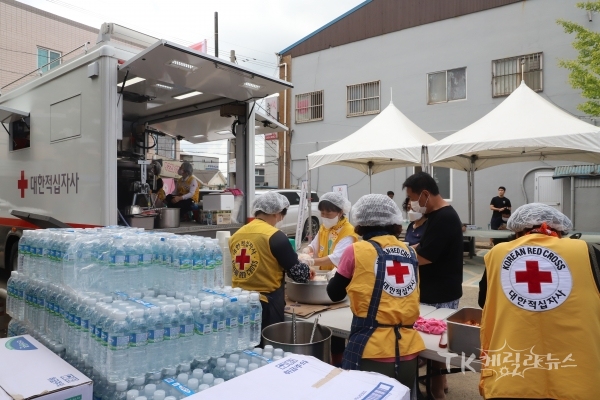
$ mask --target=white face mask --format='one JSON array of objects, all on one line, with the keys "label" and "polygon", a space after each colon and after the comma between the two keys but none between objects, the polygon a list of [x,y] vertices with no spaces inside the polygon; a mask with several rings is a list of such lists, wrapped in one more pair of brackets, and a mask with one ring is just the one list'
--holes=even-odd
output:
[{"label": "white face mask", "polygon": [[407,212],[409,221],[413,222],[418,220],[422,218],[423,214],[419,212],[416,212],[411,210]]},{"label": "white face mask", "polygon": [[421,197],[421,195],[420,195],[418,200],[416,201],[412,201],[410,202],[411,206],[411,209],[415,211],[416,212],[423,214],[427,212],[426,206],[429,199],[429,196],[428,196],[424,206],[420,206],[419,201]]},{"label": "white face mask", "polygon": [[333,227],[337,224],[339,220],[339,216],[334,217],[336,218],[322,218],[322,222],[324,227],[327,229],[329,229]]},{"label": "white face mask", "polygon": [[505,222],[508,221],[509,218],[503,218],[501,219]]},{"label": "white face mask", "polygon": [[275,227],[275,228],[279,229],[283,226],[283,222],[284,218],[283,216],[282,219],[276,222]]}]

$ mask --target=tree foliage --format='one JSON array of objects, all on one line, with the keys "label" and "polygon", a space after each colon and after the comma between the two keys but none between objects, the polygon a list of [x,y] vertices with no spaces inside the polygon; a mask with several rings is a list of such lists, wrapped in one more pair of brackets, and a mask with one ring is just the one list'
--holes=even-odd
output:
[{"label": "tree foliage", "polygon": [[[575,35],[573,46],[578,52],[578,57],[574,60],[560,60],[558,65],[569,70],[569,81],[573,88],[582,90],[582,96],[588,100],[578,105],[578,109],[590,115],[596,116],[600,116],[600,33],[591,30],[579,24],[564,20],[558,20],[557,23],[562,26],[566,33]],[[576,7],[591,12],[600,12],[600,0],[578,3]]]}]

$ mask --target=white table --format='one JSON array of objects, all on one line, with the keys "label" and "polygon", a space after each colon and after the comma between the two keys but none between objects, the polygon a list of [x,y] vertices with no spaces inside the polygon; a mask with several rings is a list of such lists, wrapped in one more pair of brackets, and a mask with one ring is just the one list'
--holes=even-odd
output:
[{"label": "white table", "polygon": [[501,239],[508,238],[514,232],[507,230],[483,230],[479,229],[477,230],[466,230],[463,234],[464,237],[472,237],[490,239]]}]

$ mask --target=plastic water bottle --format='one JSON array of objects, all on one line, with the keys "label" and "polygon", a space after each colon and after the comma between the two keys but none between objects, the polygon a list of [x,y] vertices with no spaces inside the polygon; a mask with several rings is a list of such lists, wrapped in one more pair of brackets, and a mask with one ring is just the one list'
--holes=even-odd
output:
[{"label": "plastic water bottle", "polygon": [[223,257],[222,250],[219,244],[218,239],[211,239],[212,243],[212,260],[214,265],[215,277],[215,287],[223,287],[224,285]]},{"label": "plastic water bottle", "polygon": [[27,283],[29,279],[28,277],[23,275],[24,274],[19,273],[18,278],[15,282],[14,291],[14,298],[15,302],[13,307],[16,313],[16,318],[20,321],[24,321],[25,301],[24,294]]},{"label": "plastic water bottle", "polygon": [[212,342],[212,326],[213,328],[212,318],[211,303],[207,301],[201,301],[201,308],[195,316],[194,314],[195,326],[195,336],[196,341],[194,358],[201,362],[205,362],[210,359],[209,348]]},{"label": "plastic water bottle", "polygon": [[193,253],[189,242],[183,238],[174,241],[173,250],[173,264],[176,275],[175,290],[182,292],[189,290],[189,276],[193,261],[192,259]]},{"label": "plastic water bottle", "polygon": [[194,360],[193,353],[193,349],[195,340],[194,333],[194,317],[191,311],[190,303],[182,303],[178,305],[179,311],[179,324],[180,328],[179,333],[180,336],[178,341],[179,353],[179,361],[182,363],[190,363]]},{"label": "plastic water bottle", "polygon": [[227,361],[227,359],[222,357],[217,359],[217,365],[213,371],[212,374],[213,372],[214,377],[218,378],[222,378],[225,372],[225,368]]},{"label": "plastic water bottle", "polygon": [[[154,257],[153,253],[151,235],[147,234],[138,234],[139,240],[139,267],[141,275],[138,279],[137,289],[145,288],[153,287],[152,270],[152,265]],[[145,396],[150,399],[152,396]]]},{"label": "plastic water bottle", "polygon": [[234,378],[235,377],[235,373],[236,365],[233,363],[227,363],[225,367],[225,371],[223,374],[222,378],[226,381],[227,381]]},{"label": "plastic water bottle", "polygon": [[162,308],[163,317],[164,335],[163,355],[164,365],[170,367],[177,367],[179,355],[178,349],[179,329],[180,329],[179,322],[179,318],[176,312],[176,305],[167,305]]},{"label": "plastic water bottle", "polygon": [[191,239],[192,253],[192,269],[190,279],[190,289],[192,292],[196,292],[205,286],[205,281],[204,277],[205,273],[205,264],[206,260],[205,255],[205,247],[204,240],[199,237]]},{"label": "plastic water bottle", "polygon": [[197,393],[199,385],[199,380],[195,378],[190,378],[188,381],[186,386],[191,390]]},{"label": "plastic water bottle", "polygon": [[7,282],[7,294],[6,311],[14,320],[17,316],[16,310],[16,306],[17,299],[16,301],[17,294],[16,296],[17,291],[16,286],[17,286],[16,281],[18,281],[19,271],[11,271],[11,275]]},{"label": "plastic water bottle", "polygon": [[212,288],[216,287],[215,265],[214,258],[214,243],[210,240],[205,240],[205,270],[204,277],[205,281],[204,283],[206,287]]},{"label": "plastic water bottle", "polygon": [[97,300],[93,298],[87,298],[82,312],[80,321],[81,331],[80,342],[81,358],[88,367],[92,365],[89,364],[90,344],[90,321],[93,313],[95,309],[95,305]]},{"label": "plastic water bottle", "polygon": [[160,372],[165,364],[162,361],[163,356],[164,330],[163,318],[160,314],[160,309],[157,307],[153,307],[148,310],[149,314],[147,320],[148,338],[148,342],[146,350],[147,358],[147,372],[151,372],[153,373]]},{"label": "plastic water bottle", "polygon": [[121,311],[114,311],[111,317],[113,321],[110,325],[108,333],[108,337],[107,370],[107,378],[109,382],[114,383],[127,379],[128,367],[128,355],[129,339],[128,324],[126,320],[126,313]]},{"label": "plastic water bottle", "polygon": [[238,350],[238,316],[238,303],[236,298],[232,297],[226,304],[225,312],[226,314],[226,327],[225,334],[224,353],[232,353]]},{"label": "plastic water bottle", "polygon": [[138,277],[140,258],[138,238],[138,235],[130,235],[123,238],[125,255],[124,263],[126,279],[126,289],[128,293],[136,290],[139,277]]},{"label": "plastic water bottle", "polygon": [[134,389],[130,389],[132,390],[127,391],[127,400],[135,400],[139,395],[139,391]]},{"label": "plastic water bottle", "polygon": [[238,300],[238,337],[237,350],[242,351],[251,347],[250,344],[250,309],[248,301],[249,300],[247,295],[239,295]]},{"label": "plastic water bottle", "polygon": [[218,358],[224,354],[225,342],[225,334],[226,320],[223,299],[218,298],[213,303],[212,312],[213,322],[211,344],[210,343],[209,353],[211,357]]},{"label": "plastic water bottle", "polygon": [[250,310],[250,335],[249,337],[250,347],[254,347],[258,345],[261,341],[262,321],[262,307],[260,301],[259,294],[255,292],[250,294],[249,308]]},{"label": "plastic water bottle", "polygon": [[137,378],[133,378],[132,390],[133,389],[134,389],[138,391],[141,396],[144,392],[145,385],[144,387],[145,382],[145,378],[143,377],[135,377]]},{"label": "plastic water bottle", "polygon": [[126,381],[120,381],[116,383],[116,388],[111,400],[127,400],[127,394],[128,382]]},{"label": "plastic water bottle", "polygon": [[126,289],[127,284],[125,264],[125,259],[126,255],[124,245],[124,239],[120,236],[114,236],[110,247],[109,254],[109,291],[124,290]]},{"label": "plastic water bottle", "polygon": [[154,384],[146,384],[144,388],[144,393],[145,397],[149,400],[152,400],[153,398],[154,393],[156,390],[156,385]]},{"label": "plastic water bottle", "polygon": [[203,378],[203,384],[209,385],[209,387],[213,385],[214,381],[214,375],[211,373],[206,373],[208,374],[204,374],[202,380]]},{"label": "plastic water bottle", "polygon": [[166,394],[164,390],[156,390],[153,395],[153,400],[165,400]]},{"label": "plastic water bottle", "polygon": [[19,241],[18,248],[18,271],[27,277],[31,275],[31,268],[30,247],[31,233],[32,231],[27,230],[22,232],[23,233]]},{"label": "plastic water bottle", "polygon": [[148,342],[148,329],[146,320],[144,318],[144,311],[141,309],[132,310],[129,323],[129,365],[130,367],[129,376],[134,378],[141,377],[145,378],[145,375],[147,371],[147,358],[146,349]]}]

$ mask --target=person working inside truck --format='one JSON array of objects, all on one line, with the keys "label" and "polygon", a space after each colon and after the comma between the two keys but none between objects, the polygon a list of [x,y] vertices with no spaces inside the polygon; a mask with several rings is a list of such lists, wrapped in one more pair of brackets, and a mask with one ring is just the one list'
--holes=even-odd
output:
[{"label": "person working inside truck", "polygon": [[190,212],[192,208],[199,200],[199,183],[193,175],[193,166],[188,162],[183,162],[179,168],[178,173],[181,177],[176,181],[176,185],[172,193],[166,196],[165,203],[169,208],[180,208],[184,216],[186,212]]},{"label": "person working inside truck", "polygon": [[355,232],[364,239],[349,246],[343,254],[335,274],[328,283],[327,292],[332,301],[341,301],[348,295],[353,316],[349,340],[343,358],[342,368],[347,369],[377,372],[395,378],[410,389],[414,387],[416,377],[418,353],[425,349],[423,338],[412,328],[419,315],[419,272],[416,252],[395,237],[401,232],[402,216],[397,204],[386,195],[370,194],[360,198],[352,209],[352,220],[356,224]]},{"label": "person working inside truck", "polygon": [[[318,206],[322,218],[322,222],[317,235],[311,243],[302,251],[314,258],[314,266],[321,270],[334,270],[338,265],[341,257],[346,248],[356,242],[358,238],[354,231],[354,227],[350,223],[347,217],[351,208],[351,203],[339,192],[328,192],[321,197]],[[345,343],[344,338],[332,337],[331,343],[332,359],[333,365],[341,366]]]},{"label": "person working inside truck", "polygon": [[286,197],[276,192],[268,192],[257,197],[253,204],[253,214],[255,219],[241,228],[230,237],[229,246],[232,262],[232,286],[246,290],[259,292],[262,309],[262,329],[270,325],[284,321],[285,296],[284,291],[284,271],[294,282],[307,283],[310,278],[314,277],[314,273],[306,263],[299,261],[297,254],[291,245],[287,237],[277,226],[282,222],[290,204]]},{"label": "person working inside truck", "polygon": [[[479,303],[483,309],[481,323],[481,355],[482,363],[479,388],[484,399],[587,399],[594,398],[600,378],[600,288],[598,263],[600,252],[598,245],[587,245],[583,240],[560,238],[573,228],[571,221],[554,207],[539,203],[531,203],[519,207],[508,220],[507,227],[518,235],[515,240],[494,246],[485,257],[485,270],[480,284]],[[536,359],[533,363],[527,362],[532,356]]]}]

